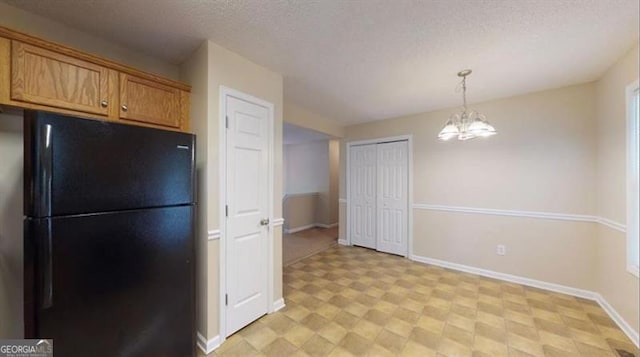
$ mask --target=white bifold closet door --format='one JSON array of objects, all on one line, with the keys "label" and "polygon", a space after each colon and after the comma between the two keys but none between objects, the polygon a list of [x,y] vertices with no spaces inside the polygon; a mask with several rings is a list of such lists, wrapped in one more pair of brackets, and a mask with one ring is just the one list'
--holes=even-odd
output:
[{"label": "white bifold closet door", "polygon": [[407,141],[397,141],[351,147],[350,155],[350,164],[351,218],[350,227],[352,244],[370,248],[383,252],[401,255],[407,255],[408,219],[408,146]]},{"label": "white bifold closet door", "polygon": [[376,180],[377,173],[376,169],[377,163],[377,157],[376,144],[371,145],[353,146],[350,150],[350,202],[351,218],[350,227],[352,244],[369,248],[376,249],[376,205],[377,197],[376,193],[377,189]]},{"label": "white bifold closet door", "polygon": [[408,202],[408,173],[407,150],[407,141],[394,142],[377,144],[377,207],[376,211],[377,231],[377,250],[394,254],[403,255],[407,254],[406,246],[407,242]]}]

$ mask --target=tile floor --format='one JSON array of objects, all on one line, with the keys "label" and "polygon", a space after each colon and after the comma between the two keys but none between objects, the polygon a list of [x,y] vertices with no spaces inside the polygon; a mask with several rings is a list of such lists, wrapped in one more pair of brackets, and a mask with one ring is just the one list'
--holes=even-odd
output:
[{"label": "tile floor", "polygon": [[210,356],[348,356],[355,355],[378,356],[619,356],[638,356],[637,349],[601,308],[595,302],[560,294],[422,264],[361,248],[337,246],[286,267],[284,271],[284,295],[287,306],[279,312],[265,316],[232,336]]}]

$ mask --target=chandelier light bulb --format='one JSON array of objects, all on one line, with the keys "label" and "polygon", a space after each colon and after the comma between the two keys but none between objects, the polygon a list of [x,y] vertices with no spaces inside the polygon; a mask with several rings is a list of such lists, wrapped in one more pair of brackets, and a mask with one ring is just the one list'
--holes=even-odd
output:
[{"label": "chandelier light bulb", "polygon": [[454,124],[452,119],[449,119],[442,130],[441,131],[438,136],[438,138],[444,141],[446,141],[459,135],[459,131],[458,127]]}]

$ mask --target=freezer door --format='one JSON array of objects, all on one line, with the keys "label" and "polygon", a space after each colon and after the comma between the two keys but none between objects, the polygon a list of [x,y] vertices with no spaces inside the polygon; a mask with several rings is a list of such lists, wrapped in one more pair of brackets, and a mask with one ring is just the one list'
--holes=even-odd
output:
[{"label": "freezer door", "polygon": [[193,205],[70,217],[26,220],[25,252],[34,258],[25,259],[25,279],[25,330],[27,338],[54,338],[55,355],[64,356],[193,356],[195,343],[194,334],[194,290]]},{"label": "freezer door", "polygon": [[46,217],[187,204],[194,202],[194,159],[195,137],[189,134],[90,120],[83,120],[45,112],[25,111],[25,216]]}]

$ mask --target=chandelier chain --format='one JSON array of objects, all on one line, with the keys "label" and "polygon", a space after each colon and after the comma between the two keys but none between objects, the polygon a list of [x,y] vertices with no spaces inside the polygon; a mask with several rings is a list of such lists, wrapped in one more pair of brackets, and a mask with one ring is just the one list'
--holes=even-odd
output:
[{"label": "chandelier chain", "polygon": [[467,107],[466,90],[466,76],[464,76],[462,80],[463,98],[463,103],[464,111],[467,112]]}]

